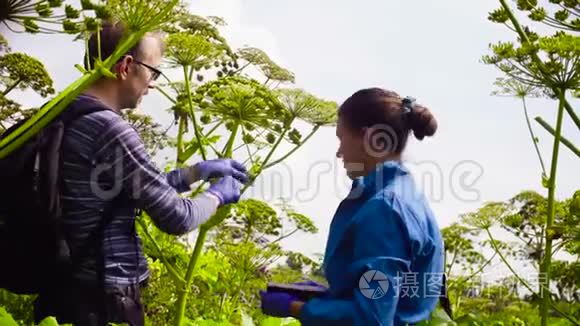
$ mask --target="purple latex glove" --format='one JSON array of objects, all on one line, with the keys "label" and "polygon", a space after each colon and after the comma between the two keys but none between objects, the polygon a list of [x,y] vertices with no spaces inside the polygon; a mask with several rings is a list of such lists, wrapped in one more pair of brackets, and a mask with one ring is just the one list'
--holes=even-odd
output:
[{"label": "purple latex glove", "polygon": [[232,176],[242,183],[246,183],[248,180],[247,169],[240,163],[232,159],[216,159],[199,162],[192,167],[195,181],[202,180],[206,181],[212,178],[217,178],[227,176]]},{"label": "purple latex glove", "polygon": [[296,297],[286,293],[280,292],[274,292],[260,291],[261,301],[261,309],[264,314],[276,317],[290,317],[290,306],[293,301],[300,301]]},{"label": "purple latex glove", "polygon": [[218,181],[212,184],[207,191],[212,194],[216,196],[220,201],[220,205],[223,205],[237,202],[241,196],[240,191],[241,183],[232,176],[225,176]]}]

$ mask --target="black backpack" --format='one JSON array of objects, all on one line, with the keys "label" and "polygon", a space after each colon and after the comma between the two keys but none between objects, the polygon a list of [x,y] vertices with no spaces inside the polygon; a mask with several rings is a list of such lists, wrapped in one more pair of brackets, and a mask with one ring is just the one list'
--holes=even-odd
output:
[{"label": "black backpack", "polygon": [[[74,100],[58,117],[16,150],[0,161],[0,287],[19,294],[37,294],[57,280],[66,278],[72,266],[67,246],[59,226],[61,212],[60,199],[60,190],[61,146],[65,129],[69,123],[86,114],[109,109],[105,105],[81,106]],[[20,121],[2,134],[0,140],[25,122]]]}]

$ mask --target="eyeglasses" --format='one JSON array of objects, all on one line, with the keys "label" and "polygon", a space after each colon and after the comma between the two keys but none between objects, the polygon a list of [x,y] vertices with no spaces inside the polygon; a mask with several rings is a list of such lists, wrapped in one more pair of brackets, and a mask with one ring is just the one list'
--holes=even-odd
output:
[{"label": "eyeglasses", "polygon": [[135,62],[146,67],[147,68],[152,72],[152,77],[150,78],[154,81],[157,80],[162,73],[159,69],[156,68],[142,62],[138,60],[134,59],[134,63]]}]

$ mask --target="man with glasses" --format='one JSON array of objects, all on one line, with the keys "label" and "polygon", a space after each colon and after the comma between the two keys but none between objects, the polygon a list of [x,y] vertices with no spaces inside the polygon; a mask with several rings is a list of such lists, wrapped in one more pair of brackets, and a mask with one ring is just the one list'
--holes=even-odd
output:
[{"label": "man with glasses", "polygon": [[[135,219],[139,210],[145,211],[160,230],[171,234],[183,235],[205,223],[221,205],[237,202],[240,196],[240,185],[247,181],[247,172],[243,165],[233,160],[209,160],[164,174],[152,162],[138,133],[120,114],[121,109],[135,109],[161,74],[158,68],[162,58],[163,48],[162,40],[156,34],[147,34],[111,68],[116,78],[102,77],[74,100],[66,110],[79,110],[95,106],[101,109],[81,116],[68,124],[63,137],[61,178],[62,228],[71,259],[71,271],[63,279],[41,293],[35,303],[35,317],[36,323],[47,316],[55,316],[59,322],[80,325],[106,325],[110,322],[143,325],[144,315],[139,289],[144,286],[149,276],[147,264],[135,226]],[[124,33],[123,25],[110,23],[103,26],[100,32],[100,56],[103,60],[112,54]],[[189,185],[200,180],[209,181],[210,177],[219,179],[210,185],[209,189],[193,198],[185,198],[178,194],[191,190]],[[93,35],[89,42],[86,67],[93,67],[98,54],[97,36]]]}]

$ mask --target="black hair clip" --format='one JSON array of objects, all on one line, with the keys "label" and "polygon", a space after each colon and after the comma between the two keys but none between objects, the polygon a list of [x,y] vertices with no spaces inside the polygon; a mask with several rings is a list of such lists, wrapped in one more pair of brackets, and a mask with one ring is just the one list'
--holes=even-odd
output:
[{"label": "black hair clip", "polygon": [[408,96],[402,100],[402,107],[404,111],[405,114],[409,113],[414,110],[416,100],[415,98]]}]

